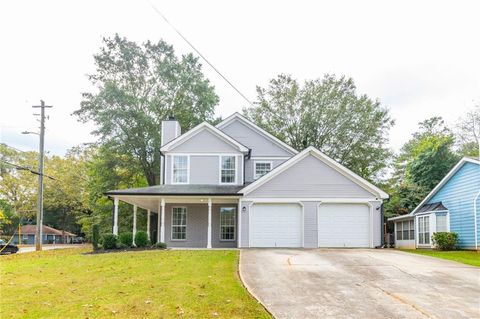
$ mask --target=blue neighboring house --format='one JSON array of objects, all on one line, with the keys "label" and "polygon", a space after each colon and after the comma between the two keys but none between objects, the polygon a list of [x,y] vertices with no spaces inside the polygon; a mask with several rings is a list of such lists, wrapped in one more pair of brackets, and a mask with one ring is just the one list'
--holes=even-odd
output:
[{"label": "blue neighboring house", "polygon": [[388,219],[395,223],[395,240],[397,248],[432,248],[431,237],[433,233],[448,231],[457,233],[459,237],[459,248],[478,250],[480,239],[478,229],[480,222],[480,160],[464,156],[454,167],[410,214]]}]

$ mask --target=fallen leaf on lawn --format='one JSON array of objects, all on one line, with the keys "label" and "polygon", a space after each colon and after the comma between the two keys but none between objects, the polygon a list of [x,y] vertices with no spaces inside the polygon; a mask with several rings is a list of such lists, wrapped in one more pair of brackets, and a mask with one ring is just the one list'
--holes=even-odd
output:
[{"label": "fallen leaf on lawn", "polygon": [[218,316],[218,313],[217,312],[213,312],[212,315],[213,316]]},{"label": "fallen leaf on lawn", "polygon": [[200,297],[204,297],[207,295],[202,293],[197,295]]},{"label": "fallen leaf on lawn", "polygon": [[110,311],[113,313],[111,314],[117,314],[119,312],[115,310]]},{"label": "fallen leaf on lawn", "polygon": [[145,304],[150,304],[151,302],[151,300],[147,300],[146,299]]},{"label": "fallen leaf on lawn", "polygon": [[230,303],[232,301],[230,300],[226,300],[227,303]]}]

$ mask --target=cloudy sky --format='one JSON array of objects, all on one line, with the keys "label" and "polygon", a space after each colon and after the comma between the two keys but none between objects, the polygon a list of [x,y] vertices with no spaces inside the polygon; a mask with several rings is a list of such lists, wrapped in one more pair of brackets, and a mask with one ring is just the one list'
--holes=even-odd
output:
[{"label": "cloudy sky", "polygon": [[[251,100],[255,100],[255,85],[267,85],[268,80],[280,73],[288,73],[301,80],[321,77],[326,73],[343,74],[354,78],[359,91],[379,100],[390,109],[396,124],[390,133],[391,147],[397,151],[415,130],[418,122],[435,115],[443,116],[450,125],[480,100],[480,17],[480,1],[244,1],[170,1],[150,0],[188,39]],[[0,2],[0,111],[0,141],[23,150],[37,150],[38,138],[34,135],[20,135],[22,130],[36,130],[38,126],[31,107],[43,99],[55,108],[48,110],[46,149],[54,154],[64,154],[65,150],[81,143],[95,141],[90,133],[94,126],[80,123],[70,114],[79,107],[81,93],[93,89],[85,76],[94,70],[93,57],[101,45],[102,37],[119,34],[137,42],[163,39],[172,44],[179,54],[192,51],[153,10],[148,0],[124,1],[26,1],[19,0]],[[204,72],[215,86],[220,99],[216,115],[227,116],[245,106],[245,101],[205,64]]]}]

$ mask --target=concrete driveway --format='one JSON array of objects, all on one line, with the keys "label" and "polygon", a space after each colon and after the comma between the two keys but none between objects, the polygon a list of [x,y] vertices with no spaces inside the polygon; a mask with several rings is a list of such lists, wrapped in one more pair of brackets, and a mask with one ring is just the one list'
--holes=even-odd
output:
[{"label": "concrete driveway", "polygon": [[240,274],[246,286],[273,314],[277,318],[480,318],[480,269],[454,262],[392,250],[348,249],[320,249],[306,250],[284,249],[246,249],[241,251]]}]

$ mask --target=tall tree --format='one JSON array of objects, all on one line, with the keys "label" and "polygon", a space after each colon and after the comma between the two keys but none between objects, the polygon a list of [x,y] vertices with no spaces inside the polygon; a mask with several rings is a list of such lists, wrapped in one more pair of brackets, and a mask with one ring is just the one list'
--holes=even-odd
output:
[{"label": "tall tree", "polygon": [[271,80],[267,88],[257,87],[257,102],[255,106],[244,109],[245,115],[274,135],[300,151],[311,145],[315,146],[332,158],[351,169],[363,177],[372,180],[379,178],[382,170],[387,166],[391,153],[387,146],[388,132],[394,123],[387,109],[365,95],[358,94],[353,80],[344,76],[326,75],[321,79],[309,80],[302,85],[290,76],[282,74]]},{"label": "tall tree", "polygon": [[480,104],[478,104],[462,118],[458,121],[456,128],[456,134],[459,151],[461,155],[469,156],[480,157]]},{"label": "tall tree", "polygon": [[175,116],[185,131],[206,120],[213,120],[215,106],[218,102],[218,96],[214,93],[214,88],[204,76],[198,58],[189,53],[178,59],[172,46],[161,40],[157,43],[147,42],[140,45],[116,35],[112,38],[104,38],[104,45],[94,57],[97,72],[87,76],[96,89],[96,93],[84,93],[80,109],[74,112],[82,122],[93,121],[97,127],[93,134],[98,135],[103,143],[108,143],[120,153],[131,154],[138,162],[150,186],[159,183],[160,143],[161,138],[160,123],[169,116]]}]

